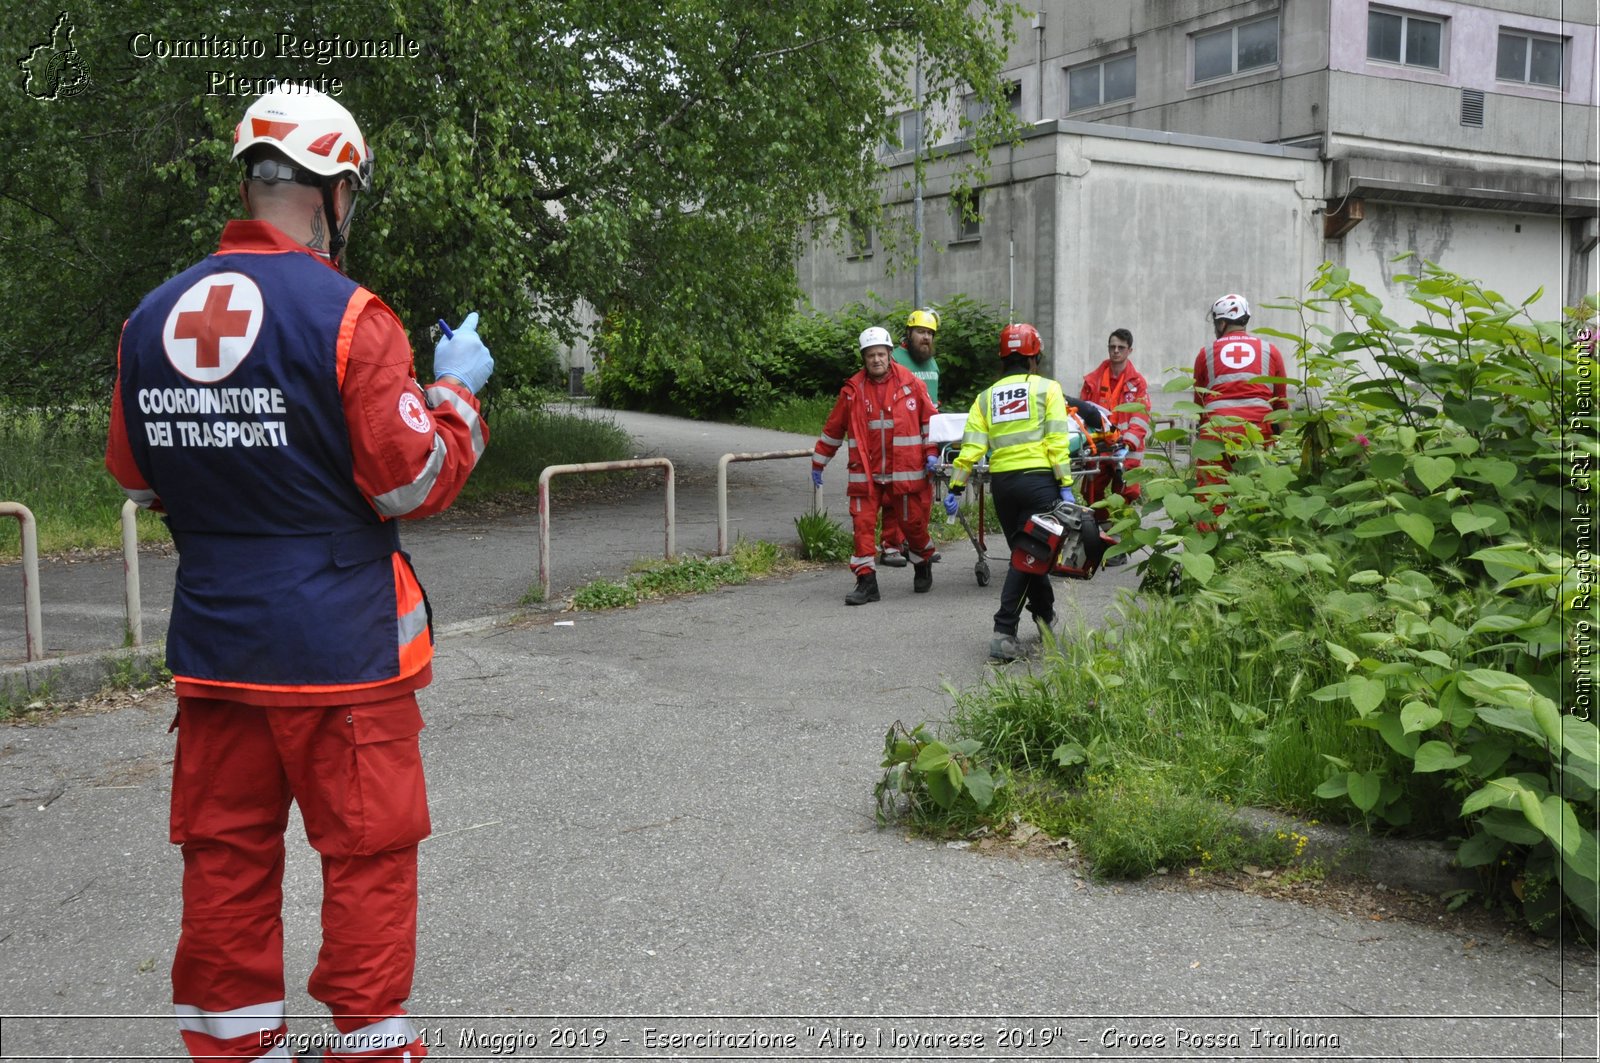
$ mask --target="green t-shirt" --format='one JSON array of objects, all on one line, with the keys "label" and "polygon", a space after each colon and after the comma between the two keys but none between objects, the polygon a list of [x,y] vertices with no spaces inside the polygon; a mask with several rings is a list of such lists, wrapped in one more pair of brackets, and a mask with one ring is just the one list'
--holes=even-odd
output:
[{"label": "green t-shirt", "polygon": [[913,358],[903,345],[895,348],[892,354],[893,361],[909,370],[924,383],[933,402],[938,403],[939,368],[935,358],[930,358],[925,362],[919,362]]}]

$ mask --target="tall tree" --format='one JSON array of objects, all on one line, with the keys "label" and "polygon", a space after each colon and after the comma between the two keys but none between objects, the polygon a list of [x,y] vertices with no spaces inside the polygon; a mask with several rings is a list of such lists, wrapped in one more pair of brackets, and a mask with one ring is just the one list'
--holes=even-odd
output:
[{"label": "tall tree", "polygon": [[[221,222],[238,211],[229,154],[232,127],[265,78],[315,79],[357,115],[375,152],[375,193],[360,204],[348,262],[351,274],[383,295],[413,327],[478,308],[490,343],[514,353],[537,327],[570,333],[580,303],[602,314],[624,311],[664,333],[732,338],[766,326],[794,300],[793,262],[803,226],[820,215],[877,218],[884,176],[877,149],[898,136],[893,112],[911,107],[918,60],[928,113],[959,115],[967,91],[991,106],[971,135],[983,145],[1010,131],[1000,72],[1015,10],[1004,0],[552,0],[533,5],[505,0],[354,0],[335,6],[90,1],[70,8],[70,56],[55,61],[53,83],[30,61],[0,99],[0,245],[9,266],[0,276],[0,393],[14,399],[95,393],[109,373],[119,323],[148,288],[213,246]],[[0,41],[16,60],[60,57],[59,8],[27,4],[0,14]]]}]

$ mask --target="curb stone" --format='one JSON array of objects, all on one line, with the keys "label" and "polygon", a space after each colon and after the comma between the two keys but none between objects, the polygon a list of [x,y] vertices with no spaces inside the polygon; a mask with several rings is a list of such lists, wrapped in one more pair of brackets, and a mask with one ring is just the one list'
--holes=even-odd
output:
[{"label": "curb stone", "polygon": [[1305,862],[1319,861],[1332,873],[1369,880],[1378,884],[1438,895],[1454,890],[1481,888],[1482,883],[1473,871],[1455,865],[1455,847],[1447,842],[1374,837],[1359,827],[1332,826],[1314,823],[1262,809],[1249,808],[1236,810],[1235,819],[1260,838],[1270,838],[1281,832],[1297,834],[1308,839],[1299,859]]}]

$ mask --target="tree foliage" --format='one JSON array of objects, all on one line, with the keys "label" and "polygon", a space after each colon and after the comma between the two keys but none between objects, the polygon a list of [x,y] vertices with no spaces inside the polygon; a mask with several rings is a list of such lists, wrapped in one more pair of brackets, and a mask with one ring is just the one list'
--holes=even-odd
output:
[{"label": "tree foliage", "polygon": [[[883,173],[876,148],[897,135],[892,112],[911,105],[917,57],[932,112],[971,90],[994,107],[975,134],[981,143],[1010,127],[1000,72],[1012,11],[1002,0],[784,0],[755,6],[726,0],[552,0],[542,3],[356,0],[330,8],[291,4],[111,3],[95,0],[72,6],[73,46],[90,83],[55,101],[31,98],[17,77],[0,100],[8,156],[0,171],[0,238],[9,266],[0,283],[0,390],[15,400],[99,393],[109,372],[118,327],[144,291],[213,247],[223,220],[237,213],[236,174],[228,159],[232,127],[256,91],[210,95],[210,76],[339,79],[338,99],[357,116],[375,152],[375,192],[359,205],[347,267],[416,327],[477,308],[496,352],[548,346],[545,330],[570,337],[585,303],[600,317],[628,314],[663,335],[713,340],[751,334],[783,316],[797,296],[792,269],[801,228],[820,214],[877,217]],[[49,40],[56,10],[26,5],[0,14],[0,36],[19,59],[34,42]],[[259,43],[264,58],[142,58],[162,43]],[[397,41],[415,42],[415,57],[361,58],[308,54],[306,47]],[[299,57],[280,56],[282,33],[301,42]]]}]

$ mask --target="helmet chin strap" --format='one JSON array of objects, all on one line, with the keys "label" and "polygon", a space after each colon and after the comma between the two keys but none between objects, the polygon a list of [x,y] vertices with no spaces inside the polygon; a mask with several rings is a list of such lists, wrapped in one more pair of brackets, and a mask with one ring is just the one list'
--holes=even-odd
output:
[{"label": "helmet chin strap", "polygon": [[324,212],[329,231],[329,261],[342,272],[343,268],[342,253],[347,243],[347,236],[354,212],[354,196],[352,192],[351,205],[342,221],[336,221],[336,210],[334,190],[338,181],[324,183],[321,187]]}]

